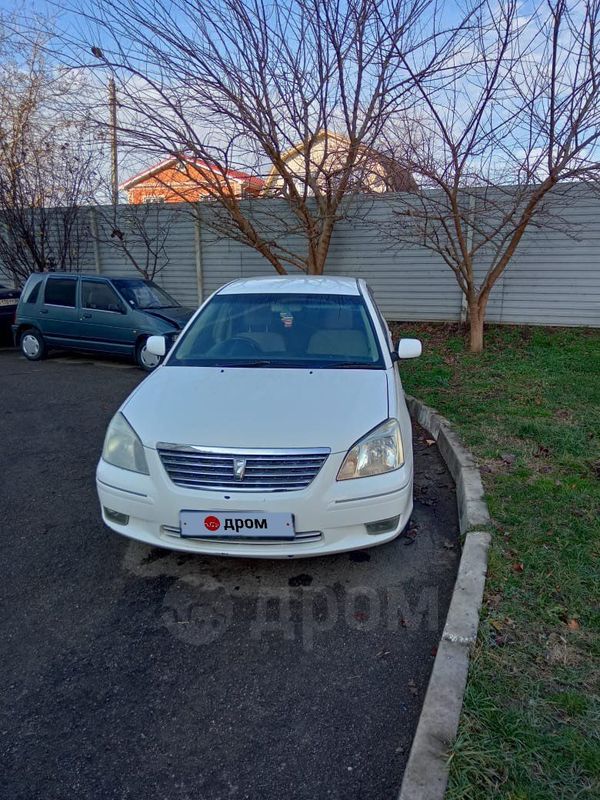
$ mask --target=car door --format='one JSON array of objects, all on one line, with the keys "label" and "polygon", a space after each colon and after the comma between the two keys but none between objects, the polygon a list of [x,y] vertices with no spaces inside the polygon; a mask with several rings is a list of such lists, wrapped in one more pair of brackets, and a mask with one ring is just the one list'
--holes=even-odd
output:
[{"label": "car door", "polygon": [[42,333],[49,343],[67,347],[76,347],[79,318],[76,302],[77,290],[77,276],[57,275],[49,275],[46,279],[42,301],[39,311],[38,325]]},{"label": "car door", "polygon": [[82,344],[86,349],[127,354],[131,353],[135,342],[133,313],[119,296],[113,286],[106,279],[82,278],[80,288],[80,323],[79,334]]}]

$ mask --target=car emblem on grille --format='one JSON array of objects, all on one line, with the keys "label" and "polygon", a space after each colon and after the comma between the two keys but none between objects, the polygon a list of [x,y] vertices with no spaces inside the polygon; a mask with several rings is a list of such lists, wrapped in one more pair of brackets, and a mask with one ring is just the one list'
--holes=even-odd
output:
[{"label": "car emblem on grille", "polygon": [[246,468],[246,459],[242,458],[233,458],[233,467],[235,476],[239,481],[243,480],[245,474]]}]

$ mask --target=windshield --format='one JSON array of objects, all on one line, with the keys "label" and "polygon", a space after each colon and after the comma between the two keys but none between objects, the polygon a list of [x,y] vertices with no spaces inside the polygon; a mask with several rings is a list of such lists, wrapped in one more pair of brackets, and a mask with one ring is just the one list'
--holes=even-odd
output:
[{"label": "windshield", "polygon": [[361,296],[317,294],[276,294],[217,295],[207,305],[180,339],[167,363],[171,366],[301,367],[320,368],[385,368],[372,323]]},{"label": "windshield", "polygon": [[150,281],[139,279],[113,279],[113,283],[130,306],[141,310],[179,307],[180,304],[157,285]]}]

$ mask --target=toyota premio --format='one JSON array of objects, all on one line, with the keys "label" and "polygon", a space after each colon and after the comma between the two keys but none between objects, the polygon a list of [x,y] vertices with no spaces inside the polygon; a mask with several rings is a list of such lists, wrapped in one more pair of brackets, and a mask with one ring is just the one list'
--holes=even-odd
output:
[{"label": "toyota premio", "polygon": [[145,346],[164,362],[138,386],[111,420],[97,471],[97,487],[104,521],[112,530],[147,544],[196,553],[251,557],[302,557],[334,553],[381,544],[399,536],[409,520],[413,503],[413,460],[411,426],[396,361],[420,355],[421,342],[404,338],[394,351],[388,328],[365,281],[347,278],[305,277],[272,277],[234,281],[213,294],[193,316],[170,351],[163,336],[150,336]]}]

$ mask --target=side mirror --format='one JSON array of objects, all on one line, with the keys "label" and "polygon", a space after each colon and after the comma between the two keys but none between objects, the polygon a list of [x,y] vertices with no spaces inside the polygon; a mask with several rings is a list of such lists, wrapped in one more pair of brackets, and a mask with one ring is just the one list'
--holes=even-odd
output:
[{"label": "side mirror", "polygon": [[419,357],[422,352],[422,344],[420,340],[407,338],[400,340],[397,349],[397,355],[398,359],[410,359]]},{"label": "side mirror", "polygon": [[166,353],[167,350],[165,337],[161,335],[155,335],[148,337],[146,343],[146,348],[149,353],[162,358]]}]

